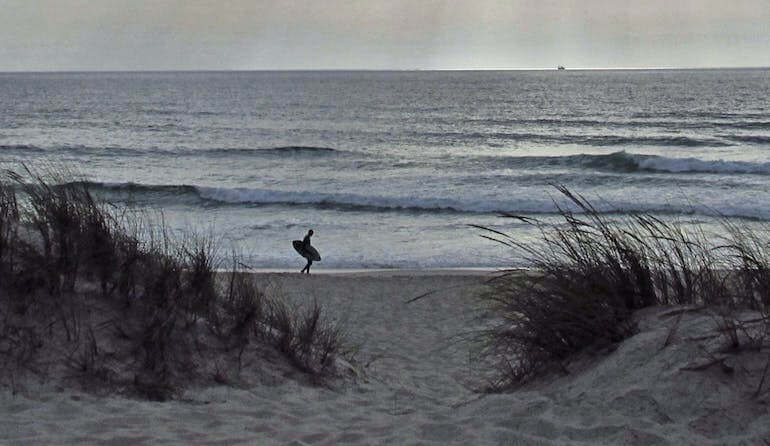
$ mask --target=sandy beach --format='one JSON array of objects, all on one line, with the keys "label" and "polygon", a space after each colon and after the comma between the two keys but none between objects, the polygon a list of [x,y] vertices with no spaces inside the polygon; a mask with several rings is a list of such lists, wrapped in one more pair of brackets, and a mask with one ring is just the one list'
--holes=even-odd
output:
[{"label": "sandy beach", "polygon": [[0,45],[0,445],[320,445],[499,445],[770,446],[770,0],[710,1],[539,1],[535,0],[367,1],[1,0]]},{"label": "sandy beach", "polygon": [[[639,333],[609,351],[576,360],[568,365],[569,374],[539,380],[513,393],[479,394],[485,371],[472,346],[461,339],[475,328],[474,309],[491,273],[478,271],[442,271],[418,272],[402,270],[301,275],[294,273],[259,273],[261,286],[300,302],[319,301],[344,324],[350,340],[356,347],[347,370],[341,361],[341,376],[322,383],[314,382],[269,355],[244,365],[237,384],[188,387],[180,398],[165,403],[139,400],[116,394],[96,394],[33,380],[18,384],[16,393],[7,388],[1,392],[1,444],[257,444],[261,445],[410,444],[639,444],[767,444],[770,440],[770,415],[767,408],[767,394],[753,399],[764,364],[750,354],[727,358],[731,373],[709,364],[708,350],[717,342],[713,318],[699,309],[652,308],[638,313]],[[428,292],[435,292],[410,304],[406,301]],[[672,336],[672,325],[676,319],[679,327]]]}]

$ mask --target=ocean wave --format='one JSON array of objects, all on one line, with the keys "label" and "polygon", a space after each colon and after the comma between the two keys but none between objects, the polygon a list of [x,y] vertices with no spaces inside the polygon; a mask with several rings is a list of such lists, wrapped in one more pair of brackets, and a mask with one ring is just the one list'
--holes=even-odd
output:
[{"label": "ocean wave", "polygon": [[81,181],[67,184],[77,184],[82,185],[93,191],[103,192],[124,193],[135,195],[139,195],[146,194],[150,195],[155,194],[180,195],[191,194],[199,196],[198,187],[191,185],[150,185],[132,182],[120,183],[108,183],[85,181]]},{"label": "ocean wave", "polygon": [[[628,173],[633,172],[652,172],[684,174],[689,173],[744,174],[770,175],[770,162],[729,161],[723,160],[704,160],[696,158],[678,158],[655,155],[636,154],[623,151],[606,154],[585,154],[561,156],[532,156],[503,158],[508,166],[524,168],[529,167],[550,166],[582,168]],[[488,159],[492,163],[499,163],[499,158],[492,157]]]},{"label": "ocean wave", "polygon": [[[596,135],[594,136],[581,136],[575,137],[579,144],[598,146],[634,145],[673,146],[695,147],[700,146],[723,146],[727,144],[722,141],[710,138],[698,138],[683,136],[630,136],[608,135]],[[569,143],[572,138],[568,136],[565,138],[560,138],[560,142]]]},{"label": "ocean wave", "polygon": [[670,173],[705,173],[770,175],[770,162],[759,163],[744,161],[706,160],[691,157],[685,158],[676,158],[653,155],[630,154],[623,152],[617,152],[612,154],[596,156],[589,160],[587,164],[602,167],[606,166],[613,169],[619,168],[625,171],[644,171]]},{"label": "ocean wave", "polygon": [[770,121],[734,121],[730,122],[720,123],[719,126],[729,127],[741,129],[753,129],[770,130]]},{"label": "ocean wave", "polygon": [[45,150],[39,147],[33,145],[17,144],[12,144],[8,145],[0,145],[0,152],[10,152],[33,153],[44,152]]},{"label": "ocean wave", "polygon": [[768,117],[768,113],[744,112],[738,112],[706,111],[691,111],[682,110],[678,111],[641,112],[639,112],[632,114],[632,118],[658,118],[662,117],[669,118],[696,118],[727,119],[765,119]]},{"label": "ocean wave", "polygon": [[320,146],[285,146],[262,148],[183,148],[167,149],[132,147],[91,146],[81,145],[57,145],[44,147],[35,145],[15,144],[0,145],[0,151],[27,153],[66,153],[76,155],[98,155],[111,156],[115,155],[126,156],[141,156],[154,154],[183,155],[191,156],[202,155],[217,155],[224,156],[232,154],[249,155],[282,155],[307,155],[341,153],[342,151],[333,148]]},{"label": "ocean wave", "polygon": [[280,147],[258,148],[235,148],[229,149],[225,148],[221,149],[212,149],[202,150],[201,152],[226,154],[227,153],[252,154],[289,154],[293,155],[298,154],[328,154],[340,151],[333,148],[321,146],[278,146]]},{"label": "ocean wave", "polygon": [[731,143],[721,139],[705,137],[701,138],[686,136],[663,136],[659,135],[641,136],[629,136],[606,134],[586,135],[564,134],[552,134],[520,132],[415,132],[414,135],[423,138],[436,138],[453,140],[495,140],[525,142],[570,144],[605,147],[610,146],[624,146],[628,145],[645,146],[713,147],[717,147],[731,145]]},{"label": "ocean wave", "polygon": [[731,140],[744,143],[755,144],[770,144],[770,136],[762,135],[722,135],[722,137]]},{"label": "ocean wave", "polygon": [[[378,212],[399,211],[423,213],[456,213],[489,214],[517,213],[526,214],[555,214],[559,209],[551,198],[514,198],[506,199],[474,198],[465,199],[442,197],[386,196],[349,193],[329,193],[305,191],[286,191],[256,188],[230,188],[187,185],[146,185],[134,183],[91,183],[84,183],[96,194],[105,194],[108,200],[140,202],[151,205],[163,206],[168,204],[238,206],[263,206],[272,205],[294,207],[304,206],[349,211],[365,211]],[[692,205],[681,208],[669,203],[603,202],[597,204],[597,209],[614,214],[635,213],[639,212],[674,215],[687,215],[696,214],[713,216],[717,214],[751,219],[770,220],[770,210],[751,205],[741,206],[730,204],[720,208]],[[570,203],[559,203],[561,208],[581,212],[576,208],[572,209]]]},{"label": "ocean wave", "polygon": [[470,201],[448,198],[426,197],[379,196],[350,193],[331,193],[300,191],[281,191],[268,189],[250,188],[228,188],[198,187],[198,193],[202,199],[228,204],[287,205],[291,206],[306,205],[352,210],[396,210],[446,212],[465,212],[476,213],[497,212],[501,211],[507,207],[507,202],[500,200]]},{"label": "ocean wave", "polygon": [[[612,128],[653,128],[676,129],[707,129],[722,128],[745,129],[756,129],[763,130],[770,129],[770,120],[739,120],[725,121],[703,120],[646,120],[634,119],[628,120],[596,119],[577,119],[566,116],[557,118],[507,119],[469,119],[464,122],[473,125],[502,126],[530,126],[565,127],[580,128],[589,127]],[[448,125],[457,123],[453,121],[434,119],[435,122]]]},{"label": "ocean wave", "polygon": [[[174,201],[188,201],[191,197],[206,203],[229,205],[259,205],[314,206],[347,210],[406,210],[417,211],[482,213],[493,212],[503,212],[510,207],[510,203],[503,200],[469,201],[447,198],[435,198],[374,196],[351,193],[330,193],[303,191],[285,191],[256,188],[232,188],[186,185],[148,185],[136,183],[114,183],[80,182],[96,194],[106,194],[108,199],[154,201],[162,197],[170,198]],[[540,208],[538,200],[528,200],[534,203],[527,208],[536,211]]]},{"label": "ocean wave", "polygon": [[65,153],[73,155],[91,155],[112,156],[116,155],[125,156],[142,156],[151,153],[170,153],[166,151],[153,150],[138,148],[103,146],[71,145],[40,146],[34,145],[16,144],[18,145],[0,145],[0,151],[13,151],[23,153],[47,153],[58,154]]}]

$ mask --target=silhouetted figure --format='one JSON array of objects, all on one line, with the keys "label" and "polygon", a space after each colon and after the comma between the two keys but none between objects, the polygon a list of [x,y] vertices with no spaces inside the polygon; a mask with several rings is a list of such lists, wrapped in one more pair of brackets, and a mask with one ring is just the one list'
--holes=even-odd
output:
[{"label": "silhouetted figure", "polygon": [[307,234],[304,238],[302,242],[303,252],[304,250],[306,254],[307,264],[301,271],[301,273],[305,272],[309,274],[311,266],[313,262],[312,257],[309,253],[309,248],[311,248],[311,237],[314,233],[312,229],[310,229]]}]

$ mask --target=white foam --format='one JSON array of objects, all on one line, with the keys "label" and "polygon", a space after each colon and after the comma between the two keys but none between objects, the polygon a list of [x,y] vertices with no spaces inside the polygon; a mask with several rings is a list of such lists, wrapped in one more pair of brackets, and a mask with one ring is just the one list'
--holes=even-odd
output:
[{"label": "white foam", "polygon": [[466,200],[453,198],[439,197],[390,196],[343,193],[330,193],[299,191],[284,191],[254,188],[226,188],[198,187],[201,198],[226,203],[238,204],[242,203],[267,204],[309,204],[345,207],[367,207],[398,210],[403,209],[489,213],[513,210],[536,213],[552,212],[556,209],[552,201],[547,199],[523,199],[511,200],[477,199]]},{"label": "white foam", "polygon": [[[225,203],[240,204],[323,205],[335,207],[365,208],[438,212],[447,211],[479,213],[550,214],[557,212],[557,205],[549,195],[538,198],[516,198],[508,200],[486,199],[474,197],[468,199],[439,197],[386,196],[345,193],[330,193],[299,191],[284,191],[254,188],[224,188],[198,187],[201,198]],[[604,200],[594,205],[599,211],[616,213],[637,212],[672,214],[697,214],[711,216],[720,215],[764,219],[770,219],[770,209],[753,203],[742,204],[733,202],[712,201],[703,203],[692,203],[688,201],[684,207],[678,207],[673,203],[660,201],[653,196],[649,201],[629,200]],[[578,208],[568,201],[559,200],[558,205],[562,209],[580,212]],[[676,168],[677,163],[668,163],[669,168]],[[770,166],[766,167],[770,173]]]},{"label": "white foam", "polygon": [[628,155],[635,158],[640,169],[674,173],[723,173],[727,174],[732,173],[759,174],[770,175],[770,162],[760,163],[741,161],[709,160],[704,160],[696,158],[671,158],[659,156],[642,156]]}]

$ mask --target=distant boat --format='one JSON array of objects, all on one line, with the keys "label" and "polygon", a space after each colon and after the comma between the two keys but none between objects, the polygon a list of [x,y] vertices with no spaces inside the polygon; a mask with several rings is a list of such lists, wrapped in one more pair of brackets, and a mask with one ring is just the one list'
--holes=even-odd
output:
[{"label": "distant boat", "polygon": [[565,70],[565,67],[562,65],[560,65],[556,68],[559,70]]}]

